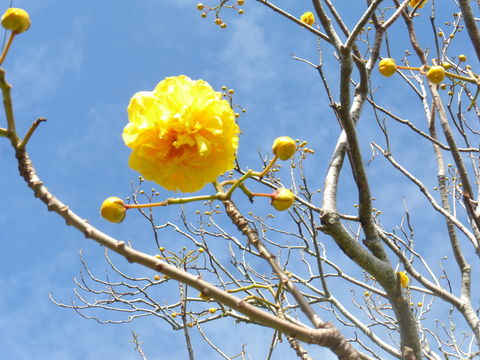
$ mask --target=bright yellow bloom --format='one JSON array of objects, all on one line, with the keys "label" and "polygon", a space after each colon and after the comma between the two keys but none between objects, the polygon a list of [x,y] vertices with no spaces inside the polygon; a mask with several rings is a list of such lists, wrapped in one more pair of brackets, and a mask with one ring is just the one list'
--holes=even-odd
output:
[{"label": "bright yellow bloom", "polygon": [[466,55],[462,54],[458,56],[458,58],[460,62],[464,62],[468,60],[467,59]]},{"label": "bright yellow bloom", "polygon": [[445,71],[444,67],[440,66],[431,66],[428,71],[426,75],[429,81],[435,84],[438,84],[442,82],[445,77]]},{"label": "bright yellow bloom", "polygon": [[281,211],[287,210],[288,208],[292,206],[295,200],[295,197],[293,193],[289,190],[285,188],[281,188],[276,190],[273,194],[273,198],[272,199],[271,204],[276,210]]},{"label": "bright yellow bloom", "polygon": [[126,209],[124,203],[121,198],[115,197],[109,197],[102,203],[100,211],[102,217],[111,222],[115,223],[119,223],[123,221],[126,215]]},{"label": "bright yellow bloom", "polygon": [[287,160],[294,156],[295,152],[296,152],[297,148],[296,142],[291,138],[287,136],[282,136],[275,139],[272,146],[272,151],[274,155],[277,155],[280,160]]},{"label": "bright yellow bloom", "polygon": [[406,272],[402,271],[397,273],[400,279],[400,283],[403,288],[406,288],[408,286],[409,282],[409,278]]},{"label": "bright yellow bloom", "polygon": [[204,185],[217,179],[219,175],[233,168],[237,149],[239,128],[235,121],[234,113],[228,102],[222,99],[222,94],[213,90],[208,83],[202,80],[195,81],[183,75],[175,77],[169,77],[160,82],[152,92],[142,91],[133,96],[128,107],[129,122],[123,132],[123,139],[126,145],[133,150],[129,159],[129,166],[142,174],[145,179],[154,181],[168,190],[192,192],[202,189]]},{"label": "bright yellow bloom", "polygon": [[417,7],[419,8],[423,8],[426,3],[427,0],[410,0],[409,4],[411,7],[415,7],[420,1],[422,3]]},{"label": "bright yellow bloom", "polygon": [[312,13],[313,12],[307,11],[300,17],[300,21],[310,26],[312,26],[315,22],[314,14]]},{"label": "bright yellow bloom", "polygon": [[25,10],[17,8],[10,8],[6,10],[1,19],[1,23],[4,28],[13,32],[19,34],[29,29],[31,23],[29,15]]},{"label": "bright yellow bloom", "polygon": [[380,73],[384,76],[389,77],[393,75],[397,70],[397,67],[393,58],[385,58],[380,61],[378,66],[379,70]]}]

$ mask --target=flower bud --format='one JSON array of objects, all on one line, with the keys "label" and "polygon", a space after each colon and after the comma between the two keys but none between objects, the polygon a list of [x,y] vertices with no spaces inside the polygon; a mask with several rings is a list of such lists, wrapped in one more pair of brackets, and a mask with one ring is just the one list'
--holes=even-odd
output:
[{"label": "flower bud", "polygon": [[100,212],[102,217],[107,220],[114,223],[119,223],[125,219],[126,213],[126,209],[124,203],[121,198],[115,197],[109,197],[102,203]]},{"label": "flower bud", "polygon": [[419,8],[423,8],[426,3],[426,0],[410,0],[409,3],[409,4],[411,7],[415,7],[419,2],[421,4],[417,7]]},{"label": "flower bud", "polygon": [[310,26],[312,26],[315,22],[314,14],[312,13],[313,12],[307,11],[300,17],[300,21]]},{"label": "flower bud", "polygon": [[273,194],[271,204],[276,210],[281,211],[287,210],[288,208],[292,206],[295,200],[295,195],[289,190],[285,188],[280,188],[282,189],[277,189]]},{"label": "flower bud", "polygon": [[294,156],[295,152],[296,152],[297,148],[296,142],[291,138],[287,136],[282,136],[275,139],[272,146],[272,150],[273,154],[277,156],[281,160],[287,160]]},{"label": "flower bud", "polygon": [[458,56],[459,61],[462,62],[466,62],[467,60],[467,59],[466,55],[462,54]]},{"label": "flower bud", "polygon": [[401,286],[404,288],[406,288],[407,287],[409,282],[409,278],[406,273],[407,272],[401,271],[403,272],[397,272],[398,278],[399,276]]},{"label": "flower bud", "polygon": [[431,66],[426,75],[429,81],[435,84],[438,84],[442,82],[445,76],[445,71],[443,67],[441,66]]},{"label": "flower bud", "polygon": [[445,70],[448,70],[453,67],[452,66],[450,63],[446,62],[445,62],[441,64],[443,65],[441,66],[443,66]]},{"label": "flower bud", "polygon": [[28,14],[25,10],[17,8],[10,8],[6,10],[1,19],[1,23],[4,28],[11,31],[16,34],[19,34],[29,29],[31,23],[30,18]]},{"label": "flower bud", "polygon": [[380,61],[379,66],[378,64],[379,72],[384,76],[389,77],[393,75],[397,70],[397,67],[393,58],[385,58]]}]

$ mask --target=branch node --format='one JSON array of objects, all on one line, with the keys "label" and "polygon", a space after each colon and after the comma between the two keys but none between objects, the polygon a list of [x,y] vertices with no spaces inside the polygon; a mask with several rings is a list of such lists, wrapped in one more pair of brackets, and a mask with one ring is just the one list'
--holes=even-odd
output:
[{"label": "branch node", "polygon": [[[93,229],[91,227],[87,227],[84,232],[85,239],[86,238],[91,238],[93,233]],[[68,220],[67,219],[67,224],[70,225],[71,225]]]}]

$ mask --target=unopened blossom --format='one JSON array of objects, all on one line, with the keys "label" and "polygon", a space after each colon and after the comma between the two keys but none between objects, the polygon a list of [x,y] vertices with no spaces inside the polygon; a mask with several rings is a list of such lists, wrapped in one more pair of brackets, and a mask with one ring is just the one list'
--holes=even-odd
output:
[{"label": "unopened blossom", "polygon": [[18,8],[10,8],[6,10],[1,19],[1,23],[4,28],[13,32],[16,34],[19,34],[29,29],[31,23],[29,15],[25,10]]},{"label": "unopened blossom", "polygon": [[380,73],[384,76],[389,77],[393,75],[397,70],[397,67],[393,58],[385,58],[380,61],[378,66],[379,70]]},{"label": "unopened blossom", "polygon": [[300,17],[300,21],[310,26],[312,26],[315,22],[314,14],[312,12],[308,11],[307,11]]},{"label": "unopened blossom", "polygon": [[277,137],[274,141],[272,146],[272,150],[273,154],[277,156],[281,160],[287,160],[294,156],[297,149],[297,145],[295,141],[291,138],[287,136],[280,136],[282,137]]}]

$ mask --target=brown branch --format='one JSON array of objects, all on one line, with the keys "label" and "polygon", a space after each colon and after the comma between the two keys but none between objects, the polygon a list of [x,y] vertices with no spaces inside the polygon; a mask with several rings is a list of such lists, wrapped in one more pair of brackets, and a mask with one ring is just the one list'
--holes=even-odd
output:
[{"label": "brown branch", "polygon": [[91,239],[121,255],[130,262],[139,264],[162,273],[173,279],[188,285],[198,290],[207,296],[249,317],[251,321],[272,328],[301,341],[328,347],[336,354],[340,360],[351,360],[360,359],[360,355],[335,327],[327,322],[322,329],[314,329],[301,326],[279,318],[252,305],[247,302],[228,293],[203,280],[198,276],[193,275],[169,264],[155,257],[144,253],[127,246],[124,241],[120,241],[98,230],[87,221],[76,214],[67,206],[50,193],[38,176],[27,153],[24,149],[16,149],[16,157],[18,161],[20,174],[34,192],[35,196],[45,203],[49,211],[53,211],[65,219],[67,225],[71,225],[84,234],[86,238]]},{"label": "brown branch", "polygon": [[340,359],[356,359],[361,357],[356,350],[339,331],[330,323],[325,323],[320,318],[313,310],[304,297],[294,284],[285,273],[275,258],[267,249],[259,237],[257,232],[249,224],[240,212],[232,200],[225,200],[223,201],[226,212],[241,233],[245,235],[250,243],[256,247],[262,257],[265,258],[279,278],[285,288],[290,292],[297,302],[301,309],[314,325],[318,329],[328,329],[333,330],[334,334],[326,346],[330,348]]}]

